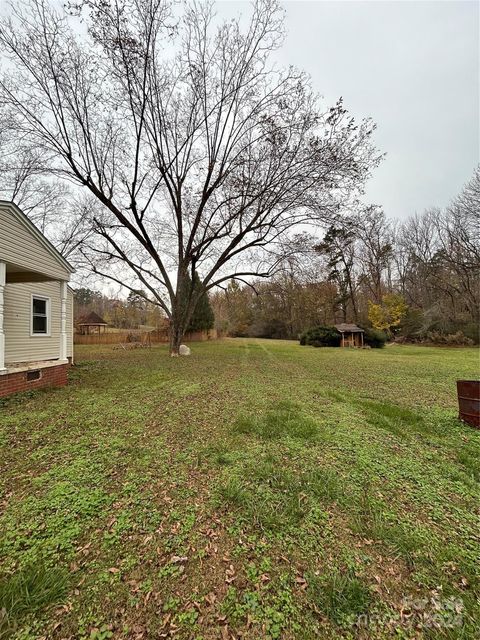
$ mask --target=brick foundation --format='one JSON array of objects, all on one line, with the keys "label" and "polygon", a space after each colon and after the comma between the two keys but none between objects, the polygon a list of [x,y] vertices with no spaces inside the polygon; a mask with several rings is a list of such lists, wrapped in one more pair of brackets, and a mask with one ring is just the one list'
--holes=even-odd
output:
[{"label": "brick foundation", "polygon": [[[32,369],[0,375],[0,397],[2,397],[15,393],[38,389],[48,387],[55,387],[67,385],[68,380],[67,373],[69,366],[68,364],[59,364],[37,369]],[[28,379],[28,377],[33,377],[38,370],[41,376],[37,379]]]}]

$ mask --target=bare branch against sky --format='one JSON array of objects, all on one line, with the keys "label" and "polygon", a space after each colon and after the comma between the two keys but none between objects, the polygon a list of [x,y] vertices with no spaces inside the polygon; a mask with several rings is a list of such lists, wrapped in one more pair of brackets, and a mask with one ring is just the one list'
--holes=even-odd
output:
[{"label": "bare branch against sky", "polygon": [[[323,94],[329,104],[342,95],[346,106],[358,117],[372,117],[378,126],[375,136],[376,145],[388,154],[367,185],[366,200],[383,205],[387,216],[405,218],[432,206],[446,207],[468,180],[479,161],[479,3],[472,1],[362,1],[315,1],[292,0],[285,2],[287,39],[278,56],[281,64],[293,64],[311,74],[314,87]],[[245,11],[248,1],[218,3],[222,15]]]},{"label": "bare branch against sky", "polygon": [[[387,158],[377,170],[367,186],[368,200],[384,205],[387,216],[404,218],[432,206],[445,207],[468,180],[480,158],[479,140],[480,134],[479,84],[480,68],[479,3],[473,0],[393,1],[290,0],[285,2],[287,39],[278,55],[281,63],[294,64],[311,74],[314,87],[324,95],[329,104],[342,94],[348,108],[358,116],[371,116],[378,125],[375,137],[378,147],[387,153]],[[248,12],[249,1],[219,1],[215,6],[222,17]],[[7,11],[7,2],[0,2],[0,15]]]}]

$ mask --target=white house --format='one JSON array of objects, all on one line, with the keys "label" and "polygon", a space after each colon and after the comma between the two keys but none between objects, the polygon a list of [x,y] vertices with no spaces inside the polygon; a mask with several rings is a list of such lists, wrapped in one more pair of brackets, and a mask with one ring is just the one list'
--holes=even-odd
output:
[{"label": "white house", "polygon": [[74,269],[14,203],[0,200],[0,397],[14,392],[52,385],[61,385],[67,383],[67,368],[73,357],[73,293],[67,284]]}]

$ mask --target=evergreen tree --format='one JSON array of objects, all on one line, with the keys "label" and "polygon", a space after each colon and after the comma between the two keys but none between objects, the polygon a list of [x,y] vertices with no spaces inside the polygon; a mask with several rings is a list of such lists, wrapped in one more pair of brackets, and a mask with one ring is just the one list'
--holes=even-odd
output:
[{"label": "evergreen tree", "polygon": [[[187,331],[206,331],[214,327],[214,315],[208,295],[205,290],[198,301],[187,329]],[[193,282],[193,291],[195,295],[203,286],[201,281],[196,271],[195,270]]]}]

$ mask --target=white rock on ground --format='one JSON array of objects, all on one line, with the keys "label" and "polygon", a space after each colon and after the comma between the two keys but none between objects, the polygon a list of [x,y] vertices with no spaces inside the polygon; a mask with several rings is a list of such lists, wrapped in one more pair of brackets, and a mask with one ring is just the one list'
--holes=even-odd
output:
[{"label": "white rock on ground", "polygon": [[179,348],[179,355],[183,356],[187,356],[191,355],[191,351],[189,347],[183,344],[181,344]]}]

